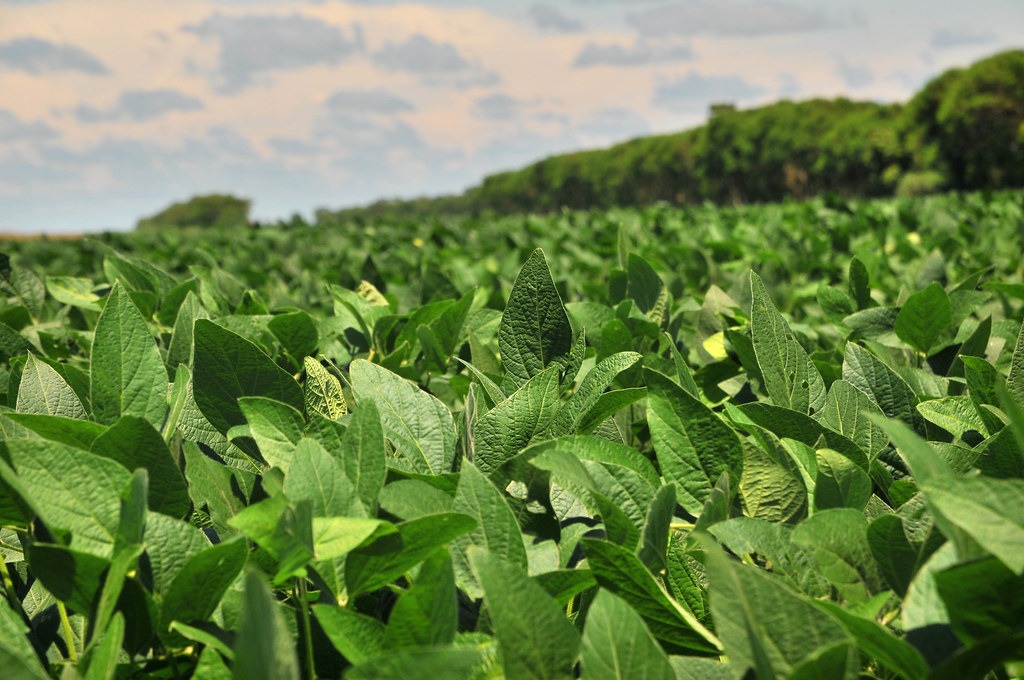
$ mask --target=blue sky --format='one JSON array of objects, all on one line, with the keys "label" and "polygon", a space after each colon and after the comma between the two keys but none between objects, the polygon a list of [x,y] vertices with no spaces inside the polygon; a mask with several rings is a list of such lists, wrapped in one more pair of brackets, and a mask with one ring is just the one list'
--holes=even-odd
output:
[{"label": "blue sky", "polygon": [[139,217],[197,193],[230,192],[254,199],[254,217],[272,219],[391,197],[458,192],[492,172],[514,168],[551,154],[699,125],[711,102],[732,101],[742,106],[821,96],[901,102],[941,70],[1024,44],[1024,3],[1018,0],[809,2],[798,0],[532,0],[499,2],[354,0],[294,2],[259,0],[0,0],[0,232],[72,232],[131,228]]}]

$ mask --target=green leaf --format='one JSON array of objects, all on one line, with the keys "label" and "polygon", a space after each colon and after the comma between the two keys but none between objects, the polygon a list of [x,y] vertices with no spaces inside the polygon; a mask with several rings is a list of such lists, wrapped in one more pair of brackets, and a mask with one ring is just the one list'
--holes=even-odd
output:
[{"label": "green leaf", "polygon": [[737,555],[756,555],[772,565],[772,572],[806,595],[817,598],[829,594],[829,586],[819,571],[809,548],[793,541],[791,527],[764,520],[747,517],[736,517],[713,525],[709,531],[721,544]]},{"label": "green leaf", "polygon": [[835,618],[857,642],[859,648],[864,653],[907,680],[922,679],[928,677],[928,665],[920,654],[914,647],[892,634],[889,630],[870,619],[857,616],[831,602],[817,600],[814,604]]},{"label": "green leaf", "polygon": [[864,393],[851,383],[844,380],[837,380],[830,386],[826,400],[826,404],[821,416],[821,424],[843,435],[855,443],[867,456],[872,461],[888,443],[888,439],[883,430],[865,417],[866,412],[882,415],[881,409]]},{"label": "green leaf", "polygon": [[273,316],[267,323],[267,328],[278,340],[286,352],[294,359],[297,364],[306,357],[315,354],[319,344],[319,338],[316,324],[310,315],[304,311],[296,311]]},{"label": "green leaf", "polygon": [[395,532],[391,525],[382,520],[353,517],[313,517],[312,523],[313,548],[317,559],[322,560],[336,559],[355,549],[369,538]]},{"label": "green leaf", "polygon": [[903,519],[896,515],[889,514],[877,517],[870,523],[867,534],[869,546],[881,573],[890,587],[901,596],[905,596],[909,585],[915,573],[944,539],[937,532],[929,535],[926,541],[913,541],[905,527]]},{"label": "green leaf", "polygon": [[864,470],[868,469],[868,459],[864,451],[845,436],[824,426],[813,418],[793,410],[761,402],[756,402],[741,405],[740,410],[743,415],[758,425],[768,430],[781,439],[792,439],[813,448],[817,446],[820,440],[824,441],[825,446],[847,457]]},{"label": "green leaf", "polygon": [[368,513],[375,513],[380,492],[384,485],[387,472],[384,433],[380,414],[374,401],[368,401],[358,405],[348,423],[348,427],[342,439],[342,447],[334,454],[340,457],[346,474],[354,486],[358,497]]},{"label": "green leaf", "polygon": [[895,332],[899,338],[920,352],[926,354],[935,344],[941,335],[952,322],[952,315],[949,297],[940,284],[933,282],[923,289],[911,295],[904,303],[895,322]]},{"label": "green leaf", "polygon": [[320,415],[329,420],[336,420],[347,413],[348,409],[339,380],[325,369],[322,364],[308,355],[304,360],[304,367],[306,374],[304,389],[306,412],[311,415],[315,413]]},{"label": "green leaf", "polygon": [[[247,434],[254,439],[264,460],[272,466],[281,468],[287,475],[299,441],[302,439],[305,424],[301,413],[290,405],[264,397],[240,397],[237,402],[248,424]],[[228,435],[234,437],[234,430]]]},{"label": "green leaf", "polygon": [[881,578],[871,552],[867,537],[867,523],[862,511],[845,508],[822,511],[805,520],[793,530],[792,540],[809,548],[822,573],[833,585],[843,598],[853,603],[862,601],[882,589]]},{"label": "green leaf", "polygon": [[285,481],[285,492],[290,500],[295,501],[307,500],[311,502],[313,517],[352,516],[362,514],[363,509],[355,495],[354,489],[337,460],[325,451],[323,447],[313,439],[303,437],[296,447]]},{"label": "green leaf", "polygon": [[529,445],[534,438],[544,433],[553,422],[559,405],[558,394],[558,367],[552,367],[532,377],[504,401],[479,418],[473,430],[473,460],[484,474],[492,475],[504,464]]},{"label": "green leaf", "polygon": [[91,399],[94,416],[99,423],[111,424],[124,414],[144,418],[156,427],[160,427],[164,418],[169,381],[163,362],[148,325],[120,282],[114,285],[96,326],[91,356]]},{"label": "green leaf", "polygon": [[288,579],[304,575],[304,568],[314,557],[311,503],[307,501],[289,504],[283,495],[278,495],[248,506],[228,522],[251,539],[278,562],[273,574],[275,584],[279,584]]},{"label": "green leaf", "polygon": [[958,564],[934,574],[936,588],[946,607],[952,626],[960,638],[969,644],[983,641],[987,638],[1000,635],[1011,635],[1021,632],[1024,619],[1024,576],[1012,573],[998,558],[989,558]]},{"label": "green leaf", "polygon": [[827,449],[820,449],[816,454],[818,473],[815,481],[814,494],[815,510],[824,510],[832,508],[851,508],[863,511],[872,494],[872,483],[867,473],[846,457]]},{"label": "green leaf", "polygon": [[765,381],[765,388],[775,405],[790,408],[801,413],[812,415],[821,410],[825,404],[826,391],[822,377],[782,316],[772,302],[760,278],[751,271],[751,326],[754,350]]},{"label": "green leaf", "polygon": [[379,498],[380,506],[384,511],[401,519],[412,519],[430,514],[448,512],[452,510],[453,498],[444,491],[426,482],[416,479],[394,481],[383,488]]},{"label": "green leaf", "polygon": [[460,587],[472,598],[480,598],[483,593],[473,574],[468,557],[470,550],[475,546],[486,550],[509,565],[526,573],[528,561],[521,530],[512,511],[501,492],[471,463],[466,462],[462,467],[452,510],[470,516],[478,522],[476,528],[454,539],[453,554],[454,564]]},{"label": "green leaf", "polygon": [[930,508],[967,534],[982,547],[997,557],[1018,576],[1024,573],[1024,480],[1006,480],[981,477],[949,477],[928,480],[919,486]]},{"label": "green leaf", "polygon": [[674,680],[676,676],[667,657],[647,628],[639,615],[622,599],[606,590],[600,590],[588,612],[582,640],[581,656],[582,680],[630,680],[634,678],[643,678],[647,680]]},{"label": "green leaf", "polygon": [[447,551],[441,549],[426,559],[421,566],[412,586],[403,592],[389,615],[384,645],[387,649],[450,644],[455,638],[458,626],[458,605],[452,561]]},{"label": "green leaf", "polygon": [[955,436],[962,438],[965,433],[973,431],[984,435],[988,433],[988,429],[983,419],[971,398],[967,396],[952,396],[938,399],[928,400],[917,405],[917,410],[928,421],[946,430]]},{"label": "green leaf", "polygon": [[87,415],[79,397],[58,372],[49,365],[29,354],[22,372],[20,385],[18,391],[16,408],[19,413],[49,415],[83,420]]},{"label": "green leaf", "polygon": [[352,664],[358,665],[380,656],[384,650],[385,626],[380,620],[357,612],[353,610],[326,604],[317,604],[312,607],[314,616],[333,646]]},{"label": "green leaf", "polygon": [[617,375],[631,366],[641,359],[641,355],[634,352],[621,352],[608,357],[599,362],[585,377],[577,390],[559,410],[554,429],[554,434],[569,434],[576,431],[583,416],[597,404],[602,394],[612,383]]},{"label": "green leaf", "polygon": [[301,389],[293,378],[255,345],[242,337],[209,320],[197,319],[194,328],[194,353],[193,390],[195,402],[206,419],[222,434],[226,434],[231,427],[244,424],[246,420],[238,400],[242,397],[264,397],[284,403],[299,411],[303,408],[304,400]]},{"label": "green leaf", "polygon": [[125,633],[125,621],[121,613],[117,613],[99,639],[98,644],[93,648],[85,661],[87,665],[83,680],[111,680],[115,677]]},{"label": "green leaf", "polygon": [[637,557],[630,551],[605,541],[586,538],[580,541],[586,553],[589,565],[597,581],[602,587],[623,598],[643,618],[650,630],[668,653],[718,656],[721,650],[718,640],[684,605],[669,596],[663,587]]},{"label": "green leaf", "polygon": [[551,679],[573,677],[573,669],[580,646],[579,635],[558,605],[541,587],[520,570],[507,564],[499,557],[478,549],[470,553],[470,563],[484,591],[484,598],[498,642],[499,654],[506,677]]},{"label": "green leaf", "polygon": [[[777,455],[770,455],[767,449],[750,442],[745,445],[745,462],[739,490],[744,513],[751,517],[782,523],[794,522],[807,514],[809,504],[807,487],[793,464]],[[772,407],[803,418],[809,417],[778,407]],[[767,445],[771,446],[777,440],[769,440]]]},{"label": "green leaf", "polygon": [[481,668],[485,658],[485,651],[477,648],[447,647],[432,647],[401,650],[389,652],[387,656],[378,657],[354,667],[346,673],[345,680],[390,680],[394,678],[405,680],[436,680],[441,677],[447,680],[475,680],[481,677]]},{"label": "green leaf", "polygon": [[[743,677],[745,669],[752,669],[758,678],[786,677],[802,663],[835,644],[848,642],[850,638],[844,629],[829,616],[815,607],[813,603],[790,589],[768,573],[754,567],[742,565],[727,557],[718,545],[707,539],[705,544],[711,606],[717,633],[723,644],[735,677]],[[824,671],[820,677],[846,678],[845,660]]]},{"label": "green leaf", "polygon": [[679,502],[690,514],[699,514],[721,474],[727,470],[734,479],[740,479],[743,469],[743,450],[736,433],[711,410],[669,379],[648,369],[644,374],[649,393],[648,402],[648,420],[652,440],[661,470],[667,481],[676,483],[679,491]]},{"label": "green leaf", "polygon": [[379,410],[385,434],[394,444],[396,458],[391,459],[404,469],[425,474],[440,474],[451,470],[455,452],[455,428],[451,413],[445,405],[435,397],[421,390],[413,383],[384,368],[360,359],[352,362],[350,369],[352,384],[357,400],[357,410],[361,407],[360,400],[372,400]]},{"label": "green leaf", "polygon": [[61,276],[47,276],[45,280],[46,289],[50,296],[62,304],[68,305],[91,311],[100,312],[102,308],[99,304],[100,298],[94,291],[95,287],[91,279],[79,277]]},{"label": "green leaf", "polygon": [[345,579],[350,597],[385,586],[418,564],[439,547],[446,545],[460,535],[473,530],[477,525],[476,520],[466,515],[454,512],[430,515],[396,524],[397,533],[388,533],[368,543],[349,553],[345,565]]},{"label": "green leaf", "polygon": [[235,656],[232,676],[238,680],[299,680],[299,668],[295,647],[279,607],[260,574],[254,570],[249,570],[245,576],[243,602],[239,629],[234,648]]},{"label": "green leaf", "polygon": [[884,414],[888,417],[903,421],[919,431],[923,431],[923,424],[915,406],[917,398],[914,392],[903,378],[864,348],[851,342],[846,345],[843,367],[843,379],[872,398]]},{"label": "green leaf", "polygon": [[655,574],[662,573],[668,569],[667,554],[670,532],[670,527],[676,505],[676,486],[671,484],[666,484],[661,487],[650,506],[643,526],[639,551],[638,555],[642,562]]},{"label": "green leaf", "polygon": [[117,462],[128,470],[143,468],[149,472],[149,506],[151,510],[183,519],[187,514],[191,503],[185,478],[160,434],[148,421],[132,416],[123,416],[92,443],[91,452]]},{"label": "green leaf", "polygon": [[150,513],[147,519],[145,539],[146,551],[152,576],[153,592],[163,596],[178,574],[192,557],[210,547],[210,542],[200,529],[186,522],[156,513]]},{"label": "green leaf", "polygon": [[1024,406],[1024,324],[1022,324],[1019,331],[1014,350],[1011,356],[1011,363],[1006,384],[1006,388],[1012,398],[1019,404]]},{"label": "green leaf", "polygon": [[0,473],[5,481],[21,495],[54,535],[65,535],[71,548],[106,558],[111,556],[119,520],[121,492],[131,477],[131,473],[116,462],[68,446],[41,440],[10,440],[5,444],[16,475],[5,465],[0,466]]},{"label": "green leaf", "polygon": [[63,416],[34,414],[10,413],[3,413],[4,417],[13,421],[45,439],[87,450],[91,448],[93,442],[106,431],[107,427],[91,421],[74,419]]},{"label": "green leaf", "polygon": [[214,545],[191,556],[178,572],[164,595],[160,618],[161,623],[160,634],[169,644],[181,643],[184,639],[179,634],[170,632],[169,626],[174,621],[180,621],[187,624],[207,621],[217,607],[227,590],[235,581],[245,564],[248,554],[248,548],[245,540],[237,539]]},{"label": "green leaf", "polygon": [[208,319],[208,315],[197,295],[192,292],[188,291],[177,313],[168,349],[167,362],[168,369],[172,371],[180,364],[188,365],[192,362],[194,324],[197,319]]},{"label": "green leaf", "polygon": [[45,680],[50,677],[42,666],[28,638],[29,628],[10,607],[6,599],[0,599],[0,662],[6,676],[13,679],[22,680]]},{"label": "green leaf", "polygon": [[498,331],[498,344],[507,380],[515,387],[519,387],[553,363],[561,365],[567,358],[572,346],[572,330],[560,297],[556,289],[542,251],[537,248],[522,267],[510,293]]}]

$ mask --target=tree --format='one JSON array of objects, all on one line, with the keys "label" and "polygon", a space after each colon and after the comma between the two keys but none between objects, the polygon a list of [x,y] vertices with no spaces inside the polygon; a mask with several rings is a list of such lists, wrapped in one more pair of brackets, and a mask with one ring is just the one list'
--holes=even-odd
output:
[{"label": "tree", "polygon": [[205,229],[216,228],[246,227],[251,225],[248,215],[251,207],[251,201],[226,194],[211,194],[191,198],[187,201],[175,203],[151,217],[140,219],[137,224],[136,229],[185,228],[193,227]]}]

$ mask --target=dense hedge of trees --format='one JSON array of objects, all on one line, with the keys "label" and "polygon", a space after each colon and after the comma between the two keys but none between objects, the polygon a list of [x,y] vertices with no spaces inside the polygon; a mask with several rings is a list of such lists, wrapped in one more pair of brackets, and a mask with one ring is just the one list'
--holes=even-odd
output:
[{"label": "dense hedge of trees", "polygon": [[[319,210],[317,222],[383,217],[418,218],[447,214],[546,212],[560,209],[647,205],[661,200],[673,204],[770,202],[831,193],[844,197],[918,194],[946,190],[1024,187],[1024,49],[995,54],[964,69],[951,69],[929,82],[905,105],[818,99],[800,102],[786,101],[742,111],[729,104],[713,105],[706,125],[677,133],[639,138],[604,149],[553,156],[518,170],[494,174],[461,195],[405,200],[383,200],[367,206],[337,211]],[[206,224],[245,219],[249,202],[213,195],[175,206],[139,224]]]},{"label": "dense hedge of trees", "polygon": [[146,229],[170,227],[175,228],[230,228],[250,225],[249,216],[252,201],[225,194],[212,194],[195,197],[183,202],[175,203],[153,216],[139,220],[137,228]]}]

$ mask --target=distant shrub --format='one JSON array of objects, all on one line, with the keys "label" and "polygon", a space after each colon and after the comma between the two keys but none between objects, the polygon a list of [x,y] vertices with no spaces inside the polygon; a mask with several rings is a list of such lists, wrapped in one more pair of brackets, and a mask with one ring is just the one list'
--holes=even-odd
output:
[{"label": "distant shrub", "polygon": [[215,228],[250,227],[249,213],[251,206],[250,200],[226,194],[211,194],[194,197],[186,201],[175,203],[153,216],[139,220],[136,229],[187,228],[199,228],[204,229]]}]

